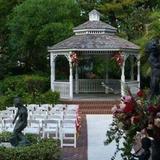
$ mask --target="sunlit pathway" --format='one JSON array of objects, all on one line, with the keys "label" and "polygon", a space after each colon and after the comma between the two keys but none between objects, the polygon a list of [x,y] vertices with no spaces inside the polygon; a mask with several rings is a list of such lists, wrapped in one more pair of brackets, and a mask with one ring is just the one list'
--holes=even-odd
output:
[{"label": "sunlit pathway", "polygon": [[[87,120],[87,124],[88,140],[88,160],[110,160],[112,156],[113,155],[116,148],[115,143],[113,143],[109,145],[104,145],[104,142],[106,138],[106,132],[109,127],[109,123],[110,125],[112,121],[112,115],[100,114],[102,115],[88,115],[90,114],[86,115]],[[119,155],[117,155],[116,160],[122,160],[121,156]]]}]

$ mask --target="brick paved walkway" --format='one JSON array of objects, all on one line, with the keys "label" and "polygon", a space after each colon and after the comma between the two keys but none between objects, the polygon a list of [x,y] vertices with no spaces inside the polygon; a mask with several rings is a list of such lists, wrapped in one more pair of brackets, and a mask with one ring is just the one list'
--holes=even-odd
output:
[{"label": "brick paved walkway", "polygon": [[87,100],[73,101],[65,101],[62,103],[69,104],[79,104],[80,108],[81,117],[82,119],[82,123],[81,132],[77,142],[77,148],[69,147],[64,147],[62,150],[62,155],[61,160],[87,160],[87,129],[86,114],[110,114],[111,112],[111,108],[112,108],[114,104],[119,103],[119,100],[115,99],[117,100],[108,101],[104,100],[92,101],[94,100],[85,101]]},{"label": "brick paved walkway", "polygon": [[82,122],[81,132],[78,138],[77,144],[77,148],[69,147],[64,147],[62,150],[62,155],[61,160],[87,160],[87,128],[86,119],[86,115],[83,114],[82,116],[81,114]]}]

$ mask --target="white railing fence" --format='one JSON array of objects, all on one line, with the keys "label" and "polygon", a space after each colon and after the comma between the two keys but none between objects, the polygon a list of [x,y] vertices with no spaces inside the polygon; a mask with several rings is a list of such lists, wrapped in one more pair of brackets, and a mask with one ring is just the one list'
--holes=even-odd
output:
[{"label": "white railing fence", "polygon": [[[78,82],[78,87],[79,93],[99,93],[97,92],[101,93],[105,93],[105,88],[102,84],[103,81],[105,84],[105,79],[79,79]],[[111,88],[118,90],[120,90],[120,80],[114,79],[109,79],[107,83],[107,85]],[[74,93],[75,91],[75,84],[76,84],[74,79]]]},{"label": "white railing fence", "polygon": [[125,82],[121,82],[122,88],[121,89],[122,95],[128,95],[127,90],[127,88],[129,88],[131,93],[134,95],[138,92],[139,88],[139,82],[137,81],[127,81]]},{"label": "white railing fence", "polygon": [[93,92],[91,93],[100,92],[105,92],[105,88],[101,85],[102,84],[100,83],[105,81],[102,79],[80,79],[78,80],[79,84],[79,88],[78,89],[80,93],[89,93]]},{"label": "white railing fence", "polygon": [[[121,91],[122,95],[126,95],[127,94],[125,89],[127,85],[129,87],[132,94],[136,94],[139,88],[139,82],[137,81],[127,81],[124,83],[117,79],[110,79],[106,82],[105,83],[105,79],[78,79],[78,93],[105,93],[105,88],[102,84],[103,81],[108,87],[109,87],[116,91]],[[54,83],[54,90],[60,92],[60,97],[63,98],[70,98],[70,83],[65,81],[57,81],[55,82]],[[73,84],[74,94],[75,92],[75,79]],[[121,87],[122,84],[122,89]]]},{"label": "white railing fence", "polygon": [[139,88],[139,82],[137,81],[127,81],[126,80],[125,85],[128,86],[132,94],[134,95],[138,92]]},{"label": "white railing fence", "polygon": [[63,82],[65,81],[61,82],[54,82],[54,90],[60,92],[60,97],[63,98],[70,98],[70,83],[68,82]]}]

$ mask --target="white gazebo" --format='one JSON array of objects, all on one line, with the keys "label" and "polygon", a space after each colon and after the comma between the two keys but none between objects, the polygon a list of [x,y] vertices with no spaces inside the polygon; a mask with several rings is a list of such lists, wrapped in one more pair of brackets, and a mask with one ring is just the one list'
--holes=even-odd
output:
[{"label": "white gazebo", "polygon": [[[83,93],[94,93],[103,92],[107,94],[106,88],[102,86],[102,81],[107,85],[112,88],[119,87],[121,95],[125,95],[125,86],[129,86],[133,94],[136,93],[140,86],[140,62],[139,47],[131,42],[121,38],[116,35],[117,29],[108,24],[104,23],[105,22],[100,21],[100,14],[97,10],[92,10],[89,14],[89,20],[82,24],[77,27],[73,28],[74,35],[66,40],[60,42],[53,46],[47,48],[50,53],[51,79],[51,90],[60,92],[60,98],[73,99],[75,92],[76,94]],[[78,75],[78,65],[73,65],[71,56],[74,51],[77,55],[90,56],[94,55],[103,56],[110,59],[112,55],[118,52],[122,56],[124,60],[121,66],[121,79],[117,80],[108,78],[107,68],[106,71],[106,79],[80,79]],[[55,61],[58,56],[65,56],[68,61],[69,65],[69,79],[64,81],[55,80]],[[137,66],[136,79],[134,73],[133,64],[130,69],[131,71],[131,75],[130,79],[125,79],[125,62],[129,56],[132,65],[135,61]],[[73,69],[75,67],[75,77],[73,80]]]}]

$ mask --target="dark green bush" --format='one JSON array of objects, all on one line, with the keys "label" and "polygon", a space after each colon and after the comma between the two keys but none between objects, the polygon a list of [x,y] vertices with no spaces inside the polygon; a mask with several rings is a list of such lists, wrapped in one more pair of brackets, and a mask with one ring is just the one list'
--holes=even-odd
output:
[{"label": "dark green bush", "polygon": [[0,82],[0,89],[1,93],[0,98],[0,110],[6,109],[4,108],[7,106],[9,106],[13,105],[13,100],[15,96],[17,96],[21,97],[24,104],[32,104],[30,103],[39,104],[46,103],[55,104],[59,102],[59,100],[60,96],[58,92],[53,92],[49,90],[49,79],[43,76],[35,75],[22,75],[20,76],[11,76],[4,79],[4,80]]},{"label": "dark green bush", "polygon": [[1,133],[0,134],[0,142],[8,142],[12,135],[12,133],[8,132],[3,132]]},{"label": "dark green bush", "polygon": [[14,93],[18,95],[18,96],[22,96],[24,93],[28,93],[34,96],[35,94],[36,96],[36,92],[43,93],[49,90],[49,78],[43,77],[44,76],[34,75],[22,75],[18,76],[11,76],[6,78],[2,81],[1,82],[0,86],[1,94],[7,95],[11,95],[9,94]]},{"label": "dark green bush", "polygon": [[41,99],[41,103],[42,103],[46,104],[45,103],[53,104],[57,104],[58,103],[60,99],[60,95],[59,92],[54,91],[56,92],[48,91],[47,92],[43,94],[41,98],[43,99]]},{"label": "dark green bush", "polygon": [[5,110],[6,108],[6,106],[10,106],[9,98],[6,96],[0,96],[0,110]]},{"label": "dark green bush", "polygon": [[42,140],[40,141],[36,144],[30,145],[32,146],[22,147],[8,148],[0,147],[0,160],[59,160],[60,158],[60,150],[58,142],[50,139],[45,139],[47,140]]},{"label": "dark green bush", "polygon": [[[60,95],[59,92],[56,92],[48,91],[46,92],[42,94],[41,94],[37,92],[36,96],[34,97],[30,94],[28,93],[24,93],[21,97],[24,104],[34,104],[32,103],[37,104],[56,104],[58,103],[60,99]],[[0,110],[5,110],[7,106],[12,106],[13,104],[13,100],[16,94],[15,92],[11,92],[9,95],[5,96],[0,96]]]},{"label": "dark green bush", "polygon": [[[13,133],[9,132],[4,132],[0,133],[0,142],[9,142],[10,138],[12,137]],[[38,143],[38,142],[40,139],[41,138],[37,135],[30,134],[26,134],[25,137],[28,139],[26,140],[30,140],[28,141],[32,143],[30,144],[34,144]]]}]

